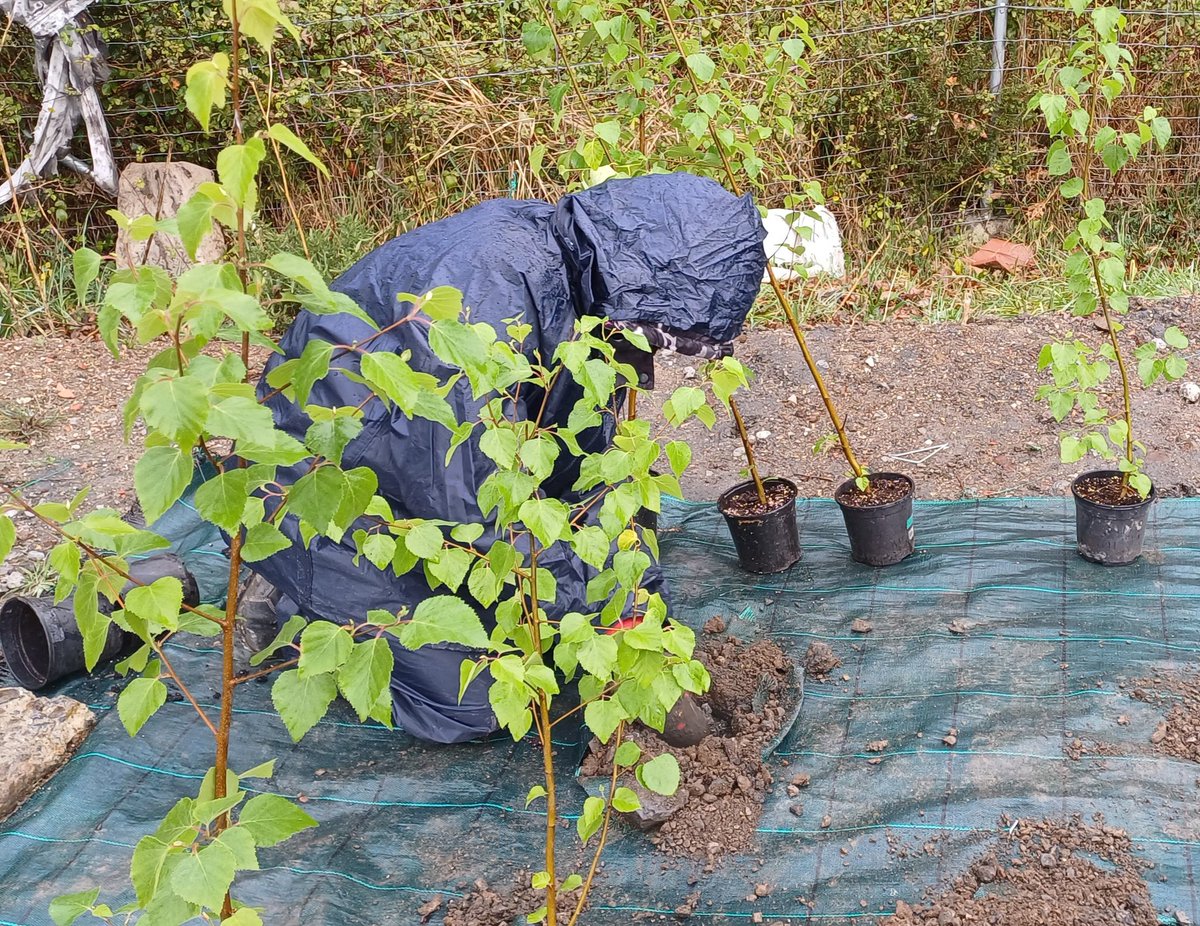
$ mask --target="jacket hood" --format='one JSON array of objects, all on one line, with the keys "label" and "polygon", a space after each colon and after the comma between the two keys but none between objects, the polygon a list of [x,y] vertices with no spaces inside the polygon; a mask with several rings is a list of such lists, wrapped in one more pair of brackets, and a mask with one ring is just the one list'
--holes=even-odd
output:
[{"label": "jacket hood", "polygon": [[766,262],[763,224],[749,194],[738,198],[713,181],[683,172],[610,180],[595,187],[562,197],[552,219],[553,234],[563,252],[578,313],[604,316],[614,321],[651,322],[667,328],[728,342],[738,335],[758,293]]}]

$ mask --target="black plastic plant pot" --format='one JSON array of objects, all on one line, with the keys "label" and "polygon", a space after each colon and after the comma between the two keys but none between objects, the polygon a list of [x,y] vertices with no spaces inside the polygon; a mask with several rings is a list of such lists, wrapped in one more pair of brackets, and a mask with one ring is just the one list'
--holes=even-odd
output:
[{"label": "black plastic plant pot", "polygon": [[[8,599],[0,608],[0,645],[11,673],[19,686],[35,691],[65,676],[83,669],[85,664],[83,638],[78,628],[73,608],[73,596],[55,606],[52,597],[33,597],[19,596]],[[98,666],[119,656],[126,646],[128,634],[112,623]]]},{"label": "black plastic plant pot", "polygon": [[1122,474],[1116,470],[1098,470],[1081,474],[1072,483],[1072,492],[1075,502],[1078,553],[1086,560],[1108,566],[1128,565],[1136,560],[1142,552],[1145,530],[1150,508],[1156,497],[1155,488],[1142,500],[1130,489],[1133,500],[1127,504],[1107,504],[1084,497],[1080,491],[1081,484],[1087,481],[1118,480]]},{"label": "black plastic plant pot", "polygon": [[858,491],[854,479],[845,481],[835,492],[834,497],[842,512],[849,537],[852,560],[866,565],[880,567],[898,563],[914,552],[913,503],[915,488],[912,478],[898,473],[873,473],[868,476],[870,483],[902,481],[907,488],[903,495],[879,504],[854,504],[851,500]]},{"label": "black plastic plant pot", "polygon": [[763,485],[768,497],[768,507],[763,511],[753,480],[738,484],[722,494],[718,500],[718,509],[726,520],[742,567],[747,571],[758,574],[770,574],[785,571],[801,558],[795,507],[798,490],[795,484],[781,477],[764,480]]},{"label": "black plastic plant pot", "polygon": [[[67,675],[82,670],[85,666],[83,639],[75,619],[73,595],[56,605],[52,596],[39,597],[17,596],[7,599],[0,608],[0,649],[16,682],[27,689],[38,690]],[[145,585],[165,576],[174,576],[182,582],[185,603],[194,607],[200,602],[196,581],[175,554],[158,554],[129,564],[129,575]],[[127,633],[114,623],[110,625],[107,639],[97,664],[101,665],[130,651],[140,642],[136,636]],[[101,598],[101,608],[108,610],[108,604]]]}]

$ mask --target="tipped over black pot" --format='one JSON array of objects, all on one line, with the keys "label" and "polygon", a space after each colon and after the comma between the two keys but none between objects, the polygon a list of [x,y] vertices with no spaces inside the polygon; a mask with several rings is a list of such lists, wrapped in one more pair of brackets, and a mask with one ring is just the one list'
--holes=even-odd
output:
[{"label": "tipped over black pot", "polygon": [[[846,480],[836,491],[834,497],[843,514],[850,542],[852,559],[862,564],[879,567],[897,564],[914,551],[913,504],[915,485],[910,477],[898,473],[873,473],[868,475],[869,484],[868,492],[879,491],[883,497],[875,503],[859,491],[854,479]],[[885,486],[891,491],[880,491]]]},{"label": "tipped over black pot", "polygon": [[1079,555],[1089,561],[1108,566],[1127,565],[1135,561],[1142,553],[1145,530],[1151,506],[1157,497],[1154,486],[1144,499],[1128,488],[1128,500],[1117,503],[1107,503],[1088,496],[1088,486],[1108,482],[1119,485],[1122,474],[1117,470],[1098,470],[1083,473],[1074,480],[1071,487],[1076,509],[1077,547]]},{"label": "tipped over black pot", "polygon": [[795,509],[798,490],[795,484],[783,478],[772,478],[762,481],[769,502],[765,507],[761,504],[753,480],[738,484],[722,494],[718,500],[718,509],[726,519],[742,567],[751,573],[768,574],[784,571],[801,558]]},{"label": "tipped over black pot", "polygon": [[[7,599],[0,608],[0,649],[17,684],[30,690],[37,690],[85,667],[83,639],[75,618],[73,596],[69,596],[57,605],[52,596],[15,596]],[[129,573],[139,584],[150,584],[161,577],[172,576],[181,581],[185,603],[194,607],[200,602],[196,581],[176,554],[164,553],[129,563]],[[137,637],[124,631],[115,624],[111,624],[97,667],[117,658],[139,642]],[[101,598],[101,609],[109,610],[109,605]],[[134,583],[128,583],[122,593],[134,587]]]}]

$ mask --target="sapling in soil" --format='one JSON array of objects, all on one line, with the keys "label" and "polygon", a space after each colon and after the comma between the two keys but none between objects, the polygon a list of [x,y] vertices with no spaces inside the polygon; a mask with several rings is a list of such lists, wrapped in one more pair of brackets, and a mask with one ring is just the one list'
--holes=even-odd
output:
[{"label": "sapling in soil", "polygon": [[[1095,172],[1101,168],[1113,177],[1149,146],[1164,150],[1171,138],[1170,122],[1151,106],[1119,128],[1112,114],[1113,104],[1133,85],[1133,53],[1119,41],[1127,19],[1117,7],[1098,7],[1087,14],[1083,0],[1071,0],[1067,7],[1082,21],[1066,62],[1059,67],[1045,60],[1040,67],[1052,88],[1033,97],[1029,109],[1042,111],[1051,140],[1047,153],[1047,170],[1052,177],[1062,178],[1058,191],[1075,216],[1075,226],[1062,243],[1067,255],[1064,268],[1073,297],[1072,313],[1081,317],[1100,315],[1096,326],[1107,332],[1107,341],[1097,348],[1074,336],[1045,345],[1038,356],[1038,369],[1050,371],[1053,381],[1037,391],[1059,423],[1078,412],[1078,427],[1060,435],[1060,455],[1063,463],[1074,463],[1091,454],[1116,462],[1116,468],[1084,473],[1071,486],[1076,500],[1079,553],[1085,558],[1113,566],[1134,561],[1140,553],[1147,509],[1153,497],[1153,483],[1144,469],[1144,445],[1135,437],[1130,366],[1120,335],[1124,328],[1118,318],[1129,310],[1128,284],[1135,270],[1108,215],[1106,202],[1096,190]],[[1138,345],[1132,352],[1138,378],[1147,387],[1159,380],[1178,381],[1188,368],[1180,353],[1189,341],[1178,328],[1170,327],[1157,339]],[[1102,407],[1098,389],[1110,378],[1114,364],[1119,375],[1122,405],[1115,414]]]}]

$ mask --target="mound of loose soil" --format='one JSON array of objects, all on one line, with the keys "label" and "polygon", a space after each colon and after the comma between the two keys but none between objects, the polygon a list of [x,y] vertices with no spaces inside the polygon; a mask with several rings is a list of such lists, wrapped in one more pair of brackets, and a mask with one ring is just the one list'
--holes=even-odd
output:
[{"label": "mound of loose soil", "polygon": [[[443,921],[446,926],[510,926],[514,922],[524,922],[526,916],[542,906],[545,901],[545,893],[530,887],[530,872],[522,872],[516,876],[512,885],[495,888],[482,878],[475,881],[468,892],[450,902]],[[557,896],[558,921],[565,923],[574,912],[582,887]],[[436,911],[436,907],[423,914],[422,923]]]},{"label": "mound of loose soil", "polygon": [[1178,678],[1167,676],[1158,677],[1138,680],[1131,694],[1135,699],[1157,704],[1170,705],[1166,716],[1156,727],[1149,737],[1157,752],[1200,763],[1200,677]]},{"label": "mound of loose soil", "polygon": [[[707,857],[711,865],[721,855],[739,850],[751,842],[772,778],[763,761],[763,749],[778,735],[793,705],[786,703],[792,666],[786,655],[773,643],[763,640],[747,644],[734,637],[707,641],[697,648],[696,656],[710,671],[712,686],[702,701],[712,712],[715,732],[693,747],[670,747],[653,731],[640,726],[631,729],[626,737],[638,743],[646,760],[669,751],[680,765],[681,781],[668,817],[650,839],[667,854]],[[611,750],[594,739],[580,771],[585,777],[606,776],[611,766]]]},{"label": "mound of loose soil", "polygon": [[[965,873],[955,878],[945,890],[915,908],[901,900],[887,926],[967,926],[971,924],[1000,924],[1008,926],[1153,926],[1159,921],[1141,872],[1146,865],[1133,855],[1130,838],[1124,830],[1106,825],[1099,814],[1090,825],[1077,815],[1065,821],[1017,821],[994,849],[977,859]],[[1001,824],[1009,829],[1011,823],[1002,817]]]}]

